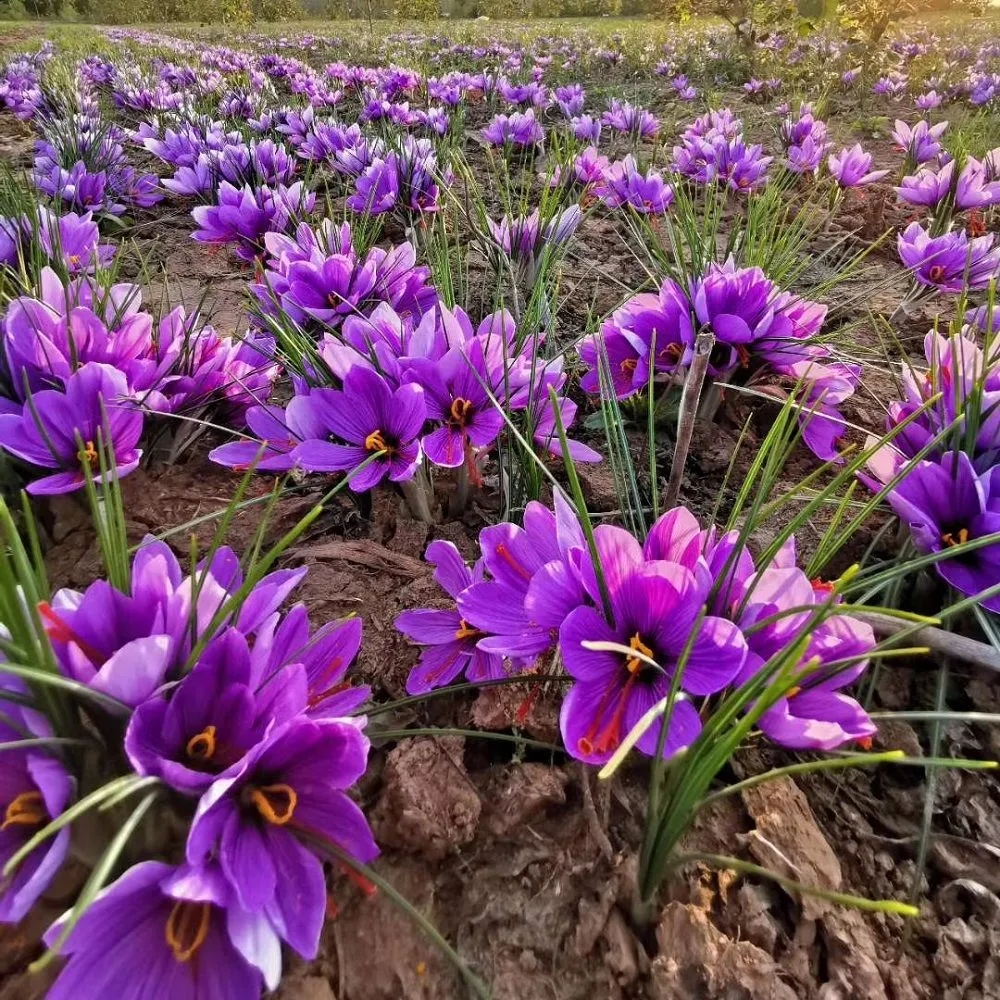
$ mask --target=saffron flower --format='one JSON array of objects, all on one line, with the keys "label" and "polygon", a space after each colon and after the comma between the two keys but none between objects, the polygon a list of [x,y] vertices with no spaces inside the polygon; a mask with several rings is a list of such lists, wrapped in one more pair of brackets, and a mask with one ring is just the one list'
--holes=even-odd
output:
[{"label": "saffron flower", "polygon": [[369,743],[358,726],[346,720],[331,719],[319,721],[298,718],[280,726],[213,782],[201,798],[188,836],[186,855],[189,864],[200,867],[216,857],[239,906],[251,914],[265,914],[283,939],[304,958],[315,958],[326,907],[326,887],[321,858],[324,843],[334,844],[362,863],[371,861],[379,852],[362,811],[344,792],[365,773]]},{"label": "saffron flower", "polygon": [[191,211],[200,228],[191,235],[196,241],[211,243],[233,243],[238,259],[250,262],[264,252],[263,238],[267,232],[284,230],[301,215],[311,212],[315,202],[315,194],[304,190],[302,182],[297,182],[289,187],[279,186],[273,189],[265,187],[253,189],[248,185],[238,188],[224,180],[217,191],[218,204],[210,206],[198,206]]},{"label": "saffron flower", "polygon": [[509,260],[516,262],[525,273],[528,283],[533,284],[543,255],[547,249],[553,250],[566,244],[575,232],[583,215],[579,205],[573,205],[556,213],[553,217],[543,224],[537,208],[529,216],[514,218],[505,216],[498,224],[491,219],[487,220],[490,235],[495,243]]},{"label": "saffron flower", "polygon": [[646,109],[635,106],[629,102],[611,98],[608,105],[608,110],[602,115],[601,122],[603,126],[630,136],[634,139],[653,139],[659,132],[659,120]]},{"label": "saffron flower", "polygon": [[[191,653],[194,643],[203,638],[218,612],[232,601],[244,581],[237,556],[227,547],[218,548],[209,563],[200,565],[193,576],[186,576],[167,544],[147,538],[133,557],[130,591],[127,595],[99,579],[83,592],[61,589],[39,611],[61,672],[73,680],[94,688],[132,708],[141,705],[167,681],[177,680]],[[304,569],[278,571],[261,579],[239,609],[230,611],[219,627],[233,626],[246,636],[256,636],[306,573]]]},{"label": "saffron flower", "polygon": [[661,174],[652,169],[644,174],[639,171],[635,158],[629,154],[624,160],[613,163],[604,171],[602,181],[595,187],[595,194],[611,208],[618,208],[626,204],[642,214],[665,214],[674,200],[673,190],[663,179]]},{"label": "saffron flower", "polygon": [[[921,460],[910,467],[906,475],[887,496],[888,503],[908,528],[915,544],[921,552],[942,553],[947,556],[934,564],[937,573],[963,595],[973,596],[1000,583],[1000,541],[949,556],[949,550],[1000,531],[1000,472],[996,467],[983,474],[978,473],[969,456],[963,452],[948,452],[934,460]],[[982,601],[983,606],[992,611],[1000,611],[1000,593]]]},{"label": "saffron flower", "polygon": [[88,476],[102,482],[99,447],[113,448],[109,461],[108,475],[125,476],[137,467],[142,453],[137,446],[143,430],[143,415],[129,399],[129,388],[125,375],[110,365],[93,362],[84,365],[66,379],[64,392],[54,389],[37,392],[28,401],[19,415],[9,413],[0,415],[0,444],[15,456],[40,468],[57,470],[27,485],[28,492],[38,495],[68,493],[82,488]]},{"label": "saffron flower", "polygon": [[482,136],[488,144],[509,148],[525,150],[540,144],[544,138],[544,129],[537,120],[533,109],[522,112],[516,112],[509,115],[499,114],[482,131]]},{"label": "saffron flower", "polygon": [[970,239],[964,231],[952,231],[933,238],[919,223],[913,222],[898,237],[897,242],[899,255],[905,267],[911,271],[916,281],[945,293],[960,294],[964,289],[977,290],[986,288],[990,282],[1000,277],[1000,247],[995,247],[992,234]]},{"label": "saffron flower", "polygon": [[[478,642],[488,634],[463,620],[458,610],[417,609],[403,612],[395,621],[395,628],[413,641],[425,647],[418,662],[407,677],[406,690],[414,696],[451,683],[463,674],[471,681],[495,680],[504,676],[502,656],[478,649]],[[453,543],[439,540],[431,543],[425,553],[425,559],[435,567],[434,580],[451,598],[458,600],[469,587],[484,580],[484,565],[482,559],[469,569]]]},{"label": "saffron flower", "polygon": [[452,348],[439,360],[416,358],[410,359],[408,376],[423,388],[427,407],[426,419],[440,425],[422,438],[422,449],[428,460],[438,466],[455,468],[470,460],[469,448],[487,448],[497,439],[504,424],[502,411],[493,403],[487,390],[490,382],[482,341],[475,340],[469,343],[467,351],[458,346]]},{"label": "saffron flower", "polygon": [[[738,675],[747,653],[745,638],[735,624],[723,618],[703,616],[692,642],[692,634],[709,586],[681,563],[645,559],[639,543],[622,529],[602,525],[595,530],[598,554],[610,600],[610,618],[594,607],[580,607],[567,617],[560,628],[559,647],[566,670],[576,681],[563,702],[559,723],[568,753],[588,763],[605,763],[646,712],[667,695],[683,652],[691,646],[680,681],[682,696],[676,701],[664,739],[664,756],[670,756],[692,743],[702,729],[698,714],[687,695],[708,695],[724,689]],[[645,754],[656,755],[663,721],[657,721],[640,738],[636,746]],[[623,651],[592,648],[592,644],[617,644]]]},{"label": "saffron flower", "polygon": [[[74,783],[57,756],[42,746],[22,749],[10,744],[6,750],[0,774],[0,869],[37,833],[66,809],[74,792]],[[70,826],[64,826],[54,836],[35,847],[0,885],[0,923],[19,923],[46,889],[66,858],[70,837]],[[26,739],[52,737],[52,730],[44,716],[16,700],[28,696],[27,688],[18,680],[7,675],[0,678],[0,691],[3,695],[3,712],[0,716],[0,743],[13,744]]]},{"label": "saffron flower", "polygon": [[354,367],[346,375],[342,391],[327,389],[315,389],[308,397],[314,420],[332,436],[348,442],[345,446],[326,440],[306,440],[293,451],[293,459],[305,470],[315,472],[333,472],[354,469],[366,462],[366,466],[350,475],[351,489],[360,493],[371,489],[387,477],[393,481],[408,480],[415,474],[421,455],[420,435],[426,416],[425,392],[419,385],[408,383],[393,391],[383,378],[371,369]]},{"label": "saffron flower", "polygon": [[888,169],[872,171],[872,155],[864,152],[859,143],[852,147],[843,149],[839,154],[831,154],[828,159],[830,173],[841,188],[852,188],[868,185],[884,178],[890,172]]},{"label": "saffron flower", "polygon": [[[267,919],[250,915],[229,904],[225,881],[209,874],[150,861],[135,865],[94,899],[59,950],[69,958],[47,995],[52,1000],[68,1000],[92,993],[130,1000],[168,990],[171,1000],[197,1000],[209,996],[223,1000],[256,1000],[265,984],[276,988],[281,971],[280,945]],[[52,946],[62,931],[62,921],[54,923],[44,937]]]},{"label": "saffron flower", "polygon": [[695,339],[691,302],[681,286],[671,279],[666,279],[656,294],[644,293],[634,296],[612,314],[602,325],[600,333],[584,340],[579,349],[581,359],[589,369],[581,380],[581,388],[592,395],[600,392],[600,372],[602,365],[602,353],[606,352],[608,371],[617,399],[627,398],[646,386],[650,377],[650,352],[654,352],[653,375],[668,374],[689,363]]},{"label": "saffron flower", "polygon": [[941,152],[940,138],[948,126],[947,120],[932,126],[925,120],[920,120],[913,128],[900,120],[896,120],[892,136],[900,150],[906,154],[908,164],[917,165],[926,163],[937,158]]}]

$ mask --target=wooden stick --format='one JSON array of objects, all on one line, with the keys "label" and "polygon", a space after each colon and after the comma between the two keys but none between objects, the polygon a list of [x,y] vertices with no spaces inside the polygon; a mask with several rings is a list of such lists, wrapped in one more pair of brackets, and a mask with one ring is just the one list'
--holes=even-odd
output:
[{"label": "wooden stick", "polygon": [[[1000,652],[987,644],[931,626],[925,626],[913,631],[908,631],[908,640],[917,645],[926,646],[941,654],[995,671],[1000,673]],[[912,628],[911,623],[875,612],[853,611],[849,615],[867,623],[880,635],[890,636]]]},{"label": "wooden stick", "polygon": [[710,330],[698,333],[692,360],[685,380],[678,420],[677,437],[668,482],[664,493],[663,510],[669,510],[676,506],[679,499],[684,470],[696,422],[699,403],[711,353],[715,343],[715,336]]}]

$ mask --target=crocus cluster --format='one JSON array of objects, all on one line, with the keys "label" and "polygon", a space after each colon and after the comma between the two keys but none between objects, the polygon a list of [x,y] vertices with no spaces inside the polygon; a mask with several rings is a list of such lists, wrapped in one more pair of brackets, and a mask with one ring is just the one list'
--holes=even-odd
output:
[{"label": "crocus cluster", "polygon": [[829,147],[826,123],[814,117],[810,104],[802,104],[797,118],[786,117],[779,130],[780,138],[786,154],[786,165],[791,172],[801,174],[816,174]]},{"label": "crocus cluster", "polygon": [[589,763],[606,763],[649,709],[666,697],[680,668],[679,693],[665,733],[657,721],[638,739],[637,749],[654,756],[661,741],[667,757],[690,745],[700,734],[703,716],[695,703],[752,680],[805,632],[811,637],[795,680],[763,715],[758,725],[773,741],[795,748],[832,749],[848,741],[868,739],[875,727],[859,704],[842,690],[860,677],[875,639],[869,626],[840,613],[814,627],[815,609],[829,599],[828,588],[814,584],[795,566],[794,543],[787,543],[769,565],[758,567],[735,533],[704,532],[687,508],[676,508],[657,520],[643,544],[622,528],[602,524],[593,531],[597,559],[592,559],[576,514],[559,492],[553,509],[529,503],[521,526],[505,522],[480,532],[481,558],[469,569],[451,542],[435,542],[426,551],[440,586],[455,602],[454,610],[418,610],[402,613],[395,626],[424,649],[408,680],[408,690],[418,694],[462,677],[481,682],[550,667],[555,652],[572,682],[561,707],[560,723],[564,745],[572,756]]},{"label": "crocus cluster", "polygon": [[763,155],[762,146],[744,143],[742,122],[727,108],[711,111],[699,118],[682,133],[679,144],[673,147],[674,170],[700,184],[718,183],[738,192],[753,191],[766,183],[767,171],[773,157]]},{"label": "crocus cluster", "polygon": [[3,319],[0,367],[7,395],[0,401],[0,444],[16,457],[50,473],[27,486],[30,493],[61,493],[81,488],[88,473],[95,479],[115,471],[120,477],[135,469],[141,454],[138,448],[146,415],[198,412],[209,406],[222,406],[227,415],[238,422],[249,405],[266,401],[278,372],[270,339],[261,337],[240,339],[224,337],[179,306],[156,322],[142,307],[140,288],[125,283],[107,288],[86,276],[65,281],[47,267],[41,273],[37,296],[22,296],[10,302]]},{"label": "crocus cluster", "polygon": [[672,279],[665,280],[657,293],[642,293],[631,298],[604,322],[599,332],[583,341],[579,352],[588,369],[580,385],[591,394],[603,391],[602,369],[614,394],[622,400],[646,388],[651,376],[671,378],[688,366],[699,331],[710,330],[717,338],[707,369],[716,380],[744,382],[750,378],[776,375],[795,382],[803,394],[801,417],[805,442],[823,459],[837,458],[836,443],[844,431],[837,407],[852,394],[858,374],[846,365],[829,361],[826,349],[814,341],[826,316],[826,307],[780,290],[759,268],[737,268],[731,259],[722,265],[714,264],[686,289]]},{"label": "crocus cluster", "polygon": [[914,221],[897,236],[897,247],[901,261],[918,283],[944,293],[959,294],[966,290],[983,290],[1000,277],[1000,246],[996,246],[994,236],[990,234],[970,238],[965,230],[952,230],[934,237],[926,226]]},{"label": "crocus cluster", "polygon": [[199,228],[192,234],[195,240],[206,243],[233,245],[236,256],[242,261],[251,262],[264,254],[264,238],[268,232],[284,232],[293,227],[314,209],[316,194],[306,189],[301,181],[288,186],[280,184],[274,187],[262,186],[253,189],[248,185],[237,187],[227,181],[222,181],[216,193],[217,204],[198,206],[191,211]]},{"label": "crocus cluster", "polygon": [[539,209],[535,209],[530,215],[514,218],[506,215],[499,223],[487,219],[489,233],[494,245],[502,254],[505,260],[523,274],[529,287],[534,284],[542,260],[546,253],[550,256],[568,243],[578,227],[582,214],[578,204],[557,212],[546,223],[541,221]]},{"label": "crocus cluster", "polygon": [[[889,487],[886,500],[908,530],[918,552],[940,554],[934,566],[941,578],[965,596],[975,596],[1000,582],[1000,538],[967,550],[964,546],[1000,531],[1000,357],[995,340],[988,339],[989,349],[984,351],[975,342],[976,327],[970,325],[948,336],[929,332],[924,343],[927,367],[919,371],[907,367],[903,373],[903,399],[888,406],[888,428],[894,436],[873,454],[863,478],[874,490]],[[1000,593],[982,601],[989,610],[1000,611]]]},{"label": "crocus cluster", "polygon": [[30,281],[39,279],[39,264],[64,269],[68,275],[92,273],[99,267],[105,267],[113,260],[116,250],[115,245],[101,240],[99,229],[90,212],[81,215],[74,213],[55,214],[40,204],[35,212],[15,218],[0,217],[0,265],[26,276]]},{"label": "crocus cluster", "polygon": [[429,283],[429,268],[416,265],[416,253],[411,243],[405,243],[388,250],[374,247],[361,259],[353,249],[351,227],[345,223],[337,227],[327,219],[315,231],[303,222],[296,229],[294,237],[276,233],[265,234],[266,264],[259,281],[251,286],[261,313],[269,322],[291,321],[300,329],[318,336],[337,329],[347,317],[368,317],[380,303],[386,303],[404,320],[415,323],[438,302],[437,292]]},{"label": "crocus cluster", "polygon": [[78,115],[69,120],[56,119],[36,145],[33,177],[38,189],[65,211],[121,215],[129,209],[150,207],[162,198],[156,175],[139,173],[128,162],[123,148],[124,132],[117,126],[87,115]]},{"label": "crocus cluster", "polygon": [[[318,354],[324,370],[314,372],[316,385],[297,379],[295,396],[287,407],[253,407],[246,418],[259,438],[221,446],[209,456],[220,464],[246,469],[256,461],[262,470],[300,469],[319,473],[348,472],[351,489],[363,493],[385,480],[406,482],[414,477],[424,456],[434,465],[452,468],[467,465],[475,476],[477,456],[495,442],[505,423],[499,407],[522,417],[527,435],[542,456],[563,454],[556,416],[567,429],[573,422],[578,406],[565,395],[567,382],[560,357],[546,363],[535,356],[536,338],[519,345],[516,326],[509,312],[495,312],[475,327],[462,308],[448,309],[438,302],[417,321],[382,302],[368,315],[346,315],[337,329],[320,340]],[[581,442],[568,441],[571,454],[576,461],[598,461],[600,456]],[[550,388],[558,395],[553,404]]]},{"label": "crocus cluster", "polygon": [[[127,591],[98,580],[83,592],[62,590],[37,608],[60,672],[98,695],[98,729],[118,739],[122,773],[156,780],[173,794],[160,800],[160,830],[177,831],[167,850],[175,863],[141,859],[98,895],[63,942],[64,919],[56,922],[45,937],[68,958],[48,996],[66,998],[95,990],[137,994],[170,987],[172,997],[216,996],[253,1000],[280,981],[282,942],[308,960],[315,957],[328,904],[323,862],[343,854],[365,863],[379,853],[366,820],[347,792],[365,770],[368,750],[364,717],[354,715],[369,693],[343,680],[361,642],[361,622],[355,618],[311,630],[304,604],[278,611],[307,571],[284,570],[261,577],[248,592],[236,553],[221,547],[187,575],[165,543],[148,538],[135,552]],[[0,795],[5,817],[0,857],[5,862],[31,837],[63,814],[75,797],[76,782],[67,763],[46,748],[8,753]],[[65,858],[72,829],[67,825],[27,855],[0,889],[0,920],[17,921],[46,889]],[[38,713],[5,699],[4,741],[50,734]]]}]

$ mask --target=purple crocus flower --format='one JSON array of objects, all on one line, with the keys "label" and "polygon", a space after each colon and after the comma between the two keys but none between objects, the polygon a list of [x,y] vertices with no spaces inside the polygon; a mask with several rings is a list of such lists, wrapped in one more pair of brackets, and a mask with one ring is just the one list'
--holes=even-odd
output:
[{"label": "purple crocus flower", "polygon": [[766,277],[760,268],[737,268],[731,259],[723,265],[712,264],[707,272],[692,284],[691,299],[699,326],[710,325],[718,341],[709,369],[714,375],[724,375],[749,359],[750,346],[754,341],[767,337],[791,336],[792,326],[786,317],[775,314],[772,300],[776,294],[775,286]]},{"label": "purple crocus flower", "polygon": [[218,205],[194,207],[192,214],[200,228],[191,235],[195,240],[208,243],[232,243],[236,245],[236,255],[242,260],[250,262],[264,252],[263,238],[268,231],[282,231],[300,215],[311,211],[315,202],[315,193],[305,191],[301,181],[286,187],[252,189],[247,185],[240,189],[223,180],[218,189]]},{"label": "purple crocus flower", "polygon": [[691,303],[683,289],[671,279],[666,279],[657,294],[641,293],[631,298],[602,324],[600,334],[584,340],[579,349],[581,360],[587,364],[588,370],[581,380],[581,388],[594,395],[600,392],[601,353],[606,351],[609,374],[617,399],[627,398],[646,386],[650,377],[650,352],[654,351],[653,374],[668,374],[689,363],[694,343],[694,332]]},{"label": "purple crocus flower", "polygon": [[598,142],[603,129],[600,119],[594,116],[585,114],[573,117],[570,122],[570,127],[574,137],[582,141],[594,143]]},{"label": "purple crocus flower", "polygon": [[321,859],[325,843],[334,844],[362,863],[371,861],[379,852],[362,811],[344,792],[362,776],[367,765],[368,741],[358,726],[345,720],[327,719],[319,721],[297,718],[277,728],[221,776],[202,794],[188,837],[186,852],[189,865],[203,865],[215,856],[238,904],[251,914],[265,914],[282,938],[306,959],[316,957],[326,906],[326,886]]},{"label": "purple crocus flower", "polygon": [[555,100],[560,110],[568,119],[582,112],[585,103],[586,94],[581,84],[575,83],[555,88],[554,93]]},{"label": "purple crocus flower", "polygon": [[[967,542],[1000,532],[1000,473],[996,467],[983,474],[978,474],[970,458],[965,452],[949,452],[932,461],[922,460],[912,465],[906,475],[885,498],[908,529],[920,552],[945,553]],[[1000,541],[939,560],[935,565],[938,574],[962,594],[972,596],[996,585],[1000,579]],[[994,595],[981,603],[990,611],[1000,611],[1000,595]]]},{"label": "purple crocus flower", "polygon": [[[726,687],[741,670],[747,650],[743,635],[733,622],[712,616],[704,616],[691,643],[692,632],[709,587],[681,564],[659,560],[646,561],[639,543],[626,531],[610,526],[599,526],[594,533],[610,603],[610,620],[595,607],[581,607],[571,613],[560,628],[559,647],[566,670],[576,681],[564,701],[559,721],[565,746],[572,756],[589,763],[605,763],[644,714],[667,695],[682,652],[692,643],[681,680],[681,697],[676,700],[664,741],[664,756],[670,756],[692,743],[701,730],[699,715],[687,696],[712,694]],[[653,724],[637,742],[638,749],[652,756],[657,751],[662,723]],[[615,643],[632,653],[590,648],[591,643]]]},{"label": "purple crocus flower", "polygon": [[855,146],[843,149],[839,154],[831,154],[828,159],[830,173],[841,188],[853,188],[868,185],[884,178],[890,172],[888,169],[872,171],[872,154],[864,152],[860,144],[855,144]]},{"label": "purple crocus flower", "polygon": [[69,274],[91,273],[95,268],[108,266],[117,251],[113,244],[100,242],[100,233],[91,213],[80,215],[73,213],[57,216],[43,209],[39,212],[38,231],[39,242],[50,260],[62,260]]},{"label": "purple crocus flower", "polygon": [[420,434],[426,417],[425,391],[418,385],[409,383],[393,391],[383,378],[371,369],[355,367],[346,374],[343,390],[315,389],[308,397],[314,420],[326,429],[328,434],[346,441],[347,445],[335,444],[328,440],[308,440],[297,446],[293,453],[294,461],[309,472],[334,472],[354,469],[367,461],[366,467],[349,476],[352,490],[360,493],[371,489],[387,477],[393,481],[407,480],[414,475],[421,456]]},{"label": "purple crocus flower", "polygon": [[635,158],[629,154],[624,160],[613,163],[605,170],[602,181],[595,189],[595,193],[610,207],[615,208],[628,205],[642,214],[665,214],[674,200],[673,190],[663,179],[661,174],[651,168],[645,175],[639,171]]},{"label": "purple crocus flower", "polygon": [[[487,634],[465,621],[457,610],[416,609],[404,612],[396,618],[395,627],[414,642],[426,647],[407,678],[406,690],[411,695],[420,694],[450,683],[463,674],[473,682],[498,679],[504,675],[502,656],[482,651],[476,645]],[[428,545],[424,558],[435,567],[434,579],[449,596],[457,600],[468,588],[484,580],[484,568],[482,560],[471,568],[467,566],[453,543],[439,540]]]},{"label": "purple crocus flower", "polygon": [[650,139],[655,137],[659,130],[659,120],[646,109],[638,107],[627,101],[621,101],[612,97],[609,102],[608,109],[602,116],[602,125],[616,131],[624,133],[635,139]]},{"label": "purple crocus flower", "polygon": [[956,180],[954,197],[956,209],[963,210],[986,207],[1000,203],[1000,182],[989,180],[985,164],[973,157],[968,157]]},{"label": "purple crocus flower", "polygon": [[534,283],[543,254],[566,244],[575,232],[583,215],[579,205],[573,205],[558,212],[545,223],[541,222],[539,210],[535,209],[530,215],[514,218],[506,215],[499,223],[487,218],[488,229],[493,240],[508,259],[518,264],[524,272],[529,285]]},{"label": "purple crocus flower", "polygon": [[396,205],[399,198],[399,179],[395,159],[391,154],[386,159],[377,158],[356,178],[354,193],[347,199],[347,206],[353,211],[363,214],[379,215],[391,211]]},{"label": "purple crocus flower", "polygon": [[[766,710],[758,721],[759,728],[774,742],[797,749],[832,750],[851,740],[865,740],[873,735],[877,728],[859,703],[842,690],[857,680],[867,667],[867,659],[858,659],[876,646],[872,627],[847,615],[831,615],[813,631],[799,666],[816,664],[807,673],[798,675],[798,684]],[[795,565],[783,566],[776,560],[757,574],[739,581],[735,587],[730,586],[725,599],[733,606],[742,605],[738,624],[746,632],[749,649],[747,659],[734,684],[739,686],[753,678],[772,656],[780,653],[799,638],[809,619],[809,608],[826,599],[827,595],[816,589]],[[824,665],[853,660],[849,666],[830,669]]]},{"label": "purple crocus flower", "polygon": [[262,740],[270,727],[282,723],[302,712],[306,705],[307,681],[304,666],[296,664],[270,669],[255,646],[253,657],[245,636],[232,626],[209,642],[195,666],[166,697],[150,699],[140,704],[132,717],[125,738],[125,751],[138,774],[157,776],[183,794],[198,796],[206,790],[216,777],[241,760],[245,754]]},{"label": "purple crocus flower", "polygon": [[923,168],[914,175],[904,176],[899,187],[895,189],[900,199],[911,204],[925,206],[934,209],[948,197],[952,189],[954,166],[954,161],[950,161],[938,170]]},{"label": "purple crocus flower", "polygon": [[[73,793],[73,781],[58,758],[43,747],[23,749],[11,746],[5,750],[0,775],[0,869],[40,830],[64,811]],[[56,835],[36,847],[0,885],[0,923],[19,923],[46,889],[62,865],[68,850],[70,835],[69,826],[64,826]],[[52,737],[52,731],[45,717],[33,709],[19,703],[19,699],[30,697],[26,687],[16,678],[0,675],[0,692],[3,708],[0,718],[0,742],[7,744],[27,739]]]},{"label": "purple crocus flower", "polygon": [[492,145],[524,149],[540,144],[544,138],[544,129],[537,120],[533,109],[522,112],[516,112],[509,115],[499,114],[482,131],[482,135],[486,142]]},{"label": "purple crocus flower", "polygon": [[454,468],[469,460],[468,448],[488,448],[497,438],[504,425],[503,413],[492,401],[487,391],[490,382],[482,342],[474,339],[465,350],[456,345],[440,359],[414,358],[410,360],[408,377],[423,387],[427,408],[427,419],[440,425],[422,439],[422,448],[429,461],[441,467]]},{"label": "purple crocus flower", "polygon": [[[52,1000],[69,1000],[90,994],[132,1000],[163,993],[173,1000],[198,1000],[210,996],[219,1000],[256,1000],[265,985],[276,988],[281,973],[280,945],[267,917],[251,915],[232,903],[225,881],[212,873],[150,861],[135,865],[94,899],[59,950],[69,958],[47,995]],[[45,936],[47,944],[54,944],[63,928],[63,920],[54,923]]]},{"label": "purple crocus flower", "polygon": [[323,428],[315,423],[314,416],[305,396],[294,396],[285,409],[275,406],[253,406],[246,411],[245,420],[256,440],[233,441],[213,449],[208,456],[210,460],[224,466],[238,470],[254,467],[259,471],[284,472],[294,467],[293,451],[302,441],[322,436]]},{"label": "purple crocus flower", "polygon": [[[129,594],[125,594],[99,579],[84,592],[61,590],[38,608],[60,669],[67,676],[134,708],[153,695],[165,681],[175,680],[187,662],[195,642],[202,638],[220,610],[231,604],[244,581],[238,559],[230,548],[219,547],[208,564],[200,564],[194,576],[186,576],[167,544],[148,538],[139,548],[133,559]],[[233,626],[246,636],[255,636],[306,573],[304,569],[278,571],[261,579],[239,609],[226,615],[219,627]]]},{"label": "purple crocus flower", "polygon": [[82,488],[86,480],[83,465],[87,464],[95,481],[101,481],[99,449],[101,442],[114,449],[108,460],[112,467],[108,473],[122,477],[137,468],[142,453],[137,447],[143,428],[142,412],[129,400],[129,388],[125,375],[110,365],[93,362],[84,365],[65,380],[65,391],[43,390],[30,397],[21,414],[0,414],[0,444],[19,459],[42,468],[59,470],[34,481],[27,488],[29,493],[40,495],[67,493]]},{"label": "purple crocus flower", "polygon": [[589,601],[576,568],[579,553],[585,546],[582,530],[574,510],[561,492],[556,491],[553,511],[537,502],[530,502],[524,512],[523,527],[507,522],[485,528],[480,535],[483,564],[491,579],[474,582],[459,594],[457,604],[461,617],[486,635],[477,642],[481,651],[507,657],[515,670],[525,669],[554,650],[560,626],[570,612]]},{"label": "purple crocus flower", "polygon": [[948,127],[947,121],[931,126],[926,120],[922,120],[912,127],[900,120],[896,120],[892,136],[900,149],[906,154],[908,163],[915,165],[926,163],[937,158],[941,152],[940,137]]},{"label": "purple crocus flower", "polygon": [[1000,277],[1000,247],[994,247],[994,237],[989,235],[970,239],[963,230],[952,231],[933,238],[919,223],[914,222],[899,234],[897,242],[899,255],[905,267],[911,271],[916,281],[944,292],[958,294],[967,288],[977,290],[986,288],[990,281]]}]

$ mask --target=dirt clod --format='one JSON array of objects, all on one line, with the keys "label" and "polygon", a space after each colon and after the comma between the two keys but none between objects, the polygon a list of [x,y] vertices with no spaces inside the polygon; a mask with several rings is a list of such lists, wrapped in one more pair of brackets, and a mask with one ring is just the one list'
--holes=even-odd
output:
[{"label": "dirt clod", "polygon": [[384,789],[372,816],[372,823],[380,844],[423,856],[431,860],[439,860],[471,841],[475,835],[481,811],[480,796],[470,781],[462,759],[464,738],[452,737],[445,739],[418,738],[404,742],[389,754],[386,766]]}]

